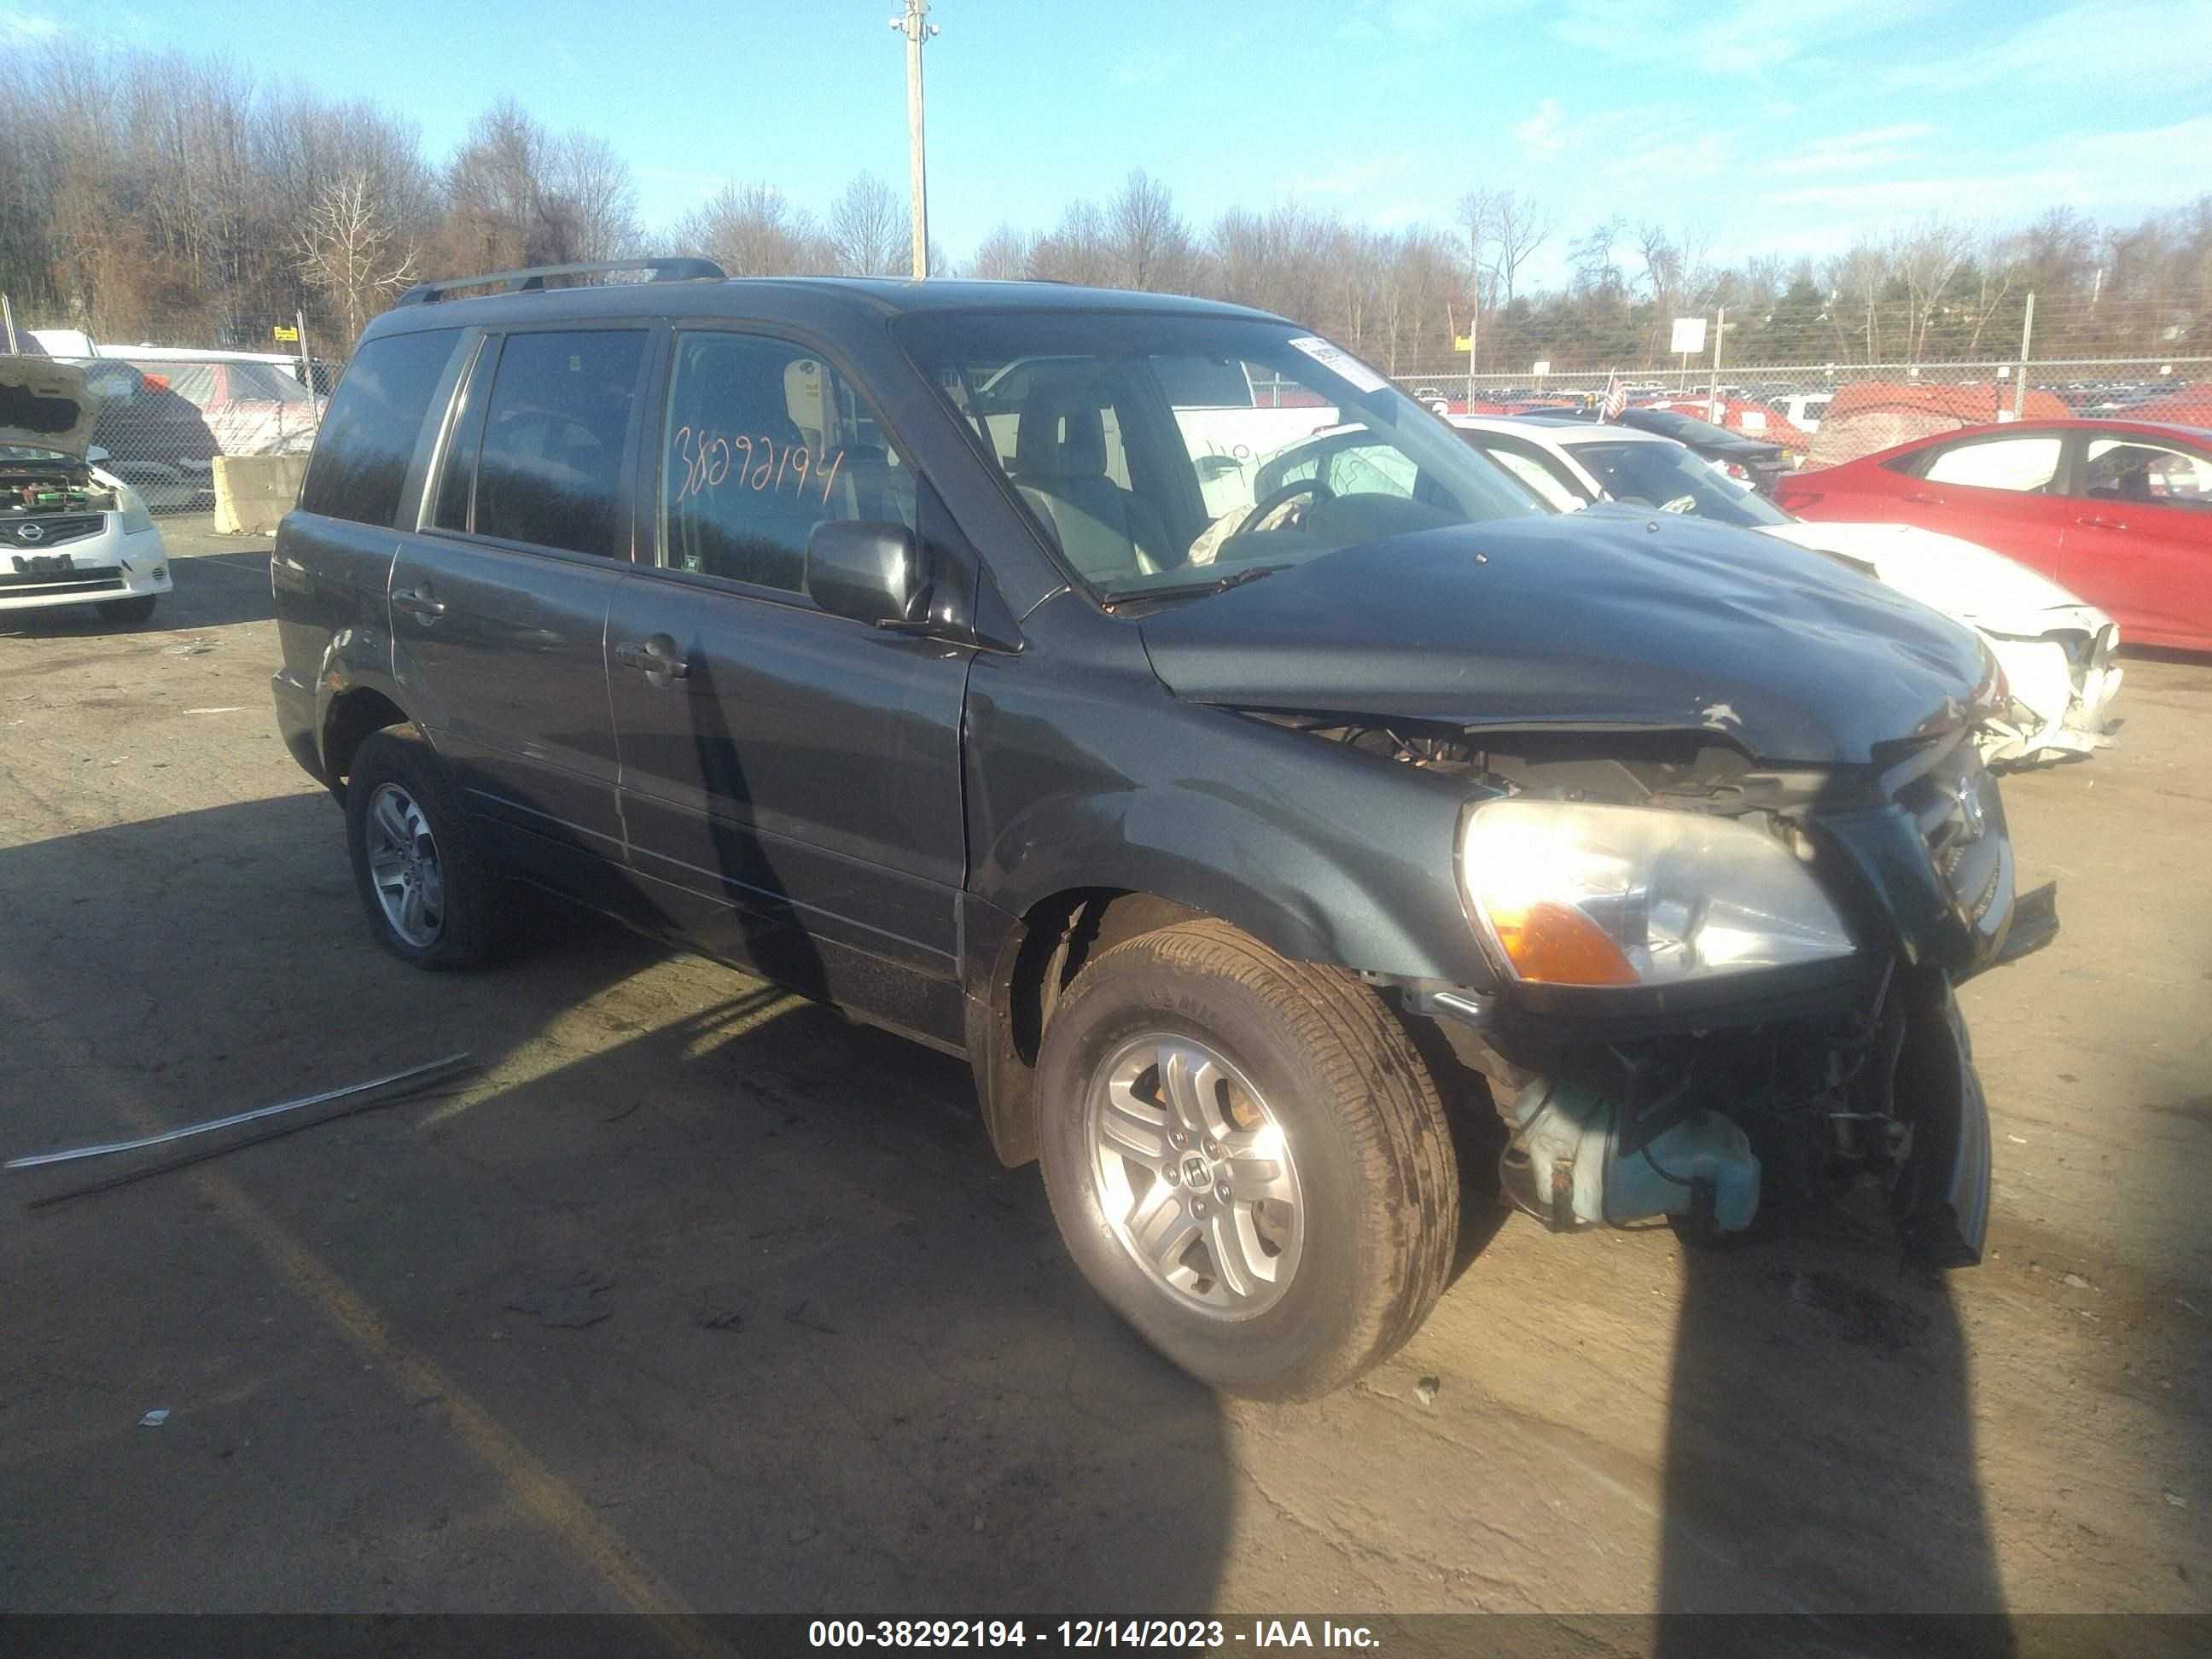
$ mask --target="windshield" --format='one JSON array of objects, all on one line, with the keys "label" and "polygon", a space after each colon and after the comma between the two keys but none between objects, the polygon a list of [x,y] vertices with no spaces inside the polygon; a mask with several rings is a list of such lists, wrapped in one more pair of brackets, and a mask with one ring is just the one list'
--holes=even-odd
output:
[{"label": "windshield", "polygon": [[1464,446],[1433,415],[1338,348],[1286,324],[1209,315],[1032,312],[915,313],[899,324],[899,337],[956,410],[1071,570],[1102,600],[1216,590],[1224,581],[1304,562],[1349,545],[1467,521],[1541,514],[1547,508],[1530,491]]},{"label": "windshield", "polygon": [[1728,478],[1679,442],[1620,441],[1573,443],[1568,452],[1616,501],[1692,515],[1740,527],[1761,527],[1794,523],[1794,519],[1749,488]]},{"label": "windshield", "polygon": [[0,462],[19,464],[66,465],[72,458],[64,453],[44,447],[11,444],[0,444]]}]

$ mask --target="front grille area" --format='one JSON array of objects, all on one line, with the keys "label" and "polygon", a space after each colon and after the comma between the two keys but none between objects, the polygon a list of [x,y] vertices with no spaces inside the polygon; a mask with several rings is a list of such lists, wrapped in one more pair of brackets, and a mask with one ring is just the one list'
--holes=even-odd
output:
[{"label": "front grille area", "polygon": [[6,568],[13,559],[40,553],[99,533],[104,525],[106,516],[99,513],[38,518],[34,517],[0,521],[0,568]]},{"label": "front grille area", "polygon": [[1895,799],[1914,817],[1936,868],[1972,925],[1979,928],[1993,907],[2007,894],[2008,837],[2001,797],[1969,734],[1963,731],[1937,741],[1931,752],[1932,763],[1898,788]]}]

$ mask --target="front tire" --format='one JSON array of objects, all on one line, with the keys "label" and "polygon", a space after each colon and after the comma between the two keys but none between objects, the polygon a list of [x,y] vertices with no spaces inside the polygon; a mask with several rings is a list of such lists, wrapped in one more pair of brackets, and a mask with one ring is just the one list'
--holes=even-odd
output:
[{"label": "front tire", "polygon": [[1346,1385],[1394,1352],[1424,1321],[1445,1286],[1458,1232],[1459,1177],[1441,1098],[1406,1030],[1377,994],[1344,971],[1285,959],[1229,925],[1211,920],[1176,926],[1118,945],[1086,967],[1053,1014],[1040,1054],[1041,1155],[1048,1196],[1065,1241],[1095,1290],[1154,1346],[1189,1373],[1229,1393],[1273,1399],[1313,1398]]},{"label": "front tire", "polygon": [[373,934],[384,949],[414,965],[432,969],[460,969],[481,965],[495,955],[495,910],[498,887],[457,804],[439,758],[411,728],[394,727],[374,733],[362,742],[353,760],[344,797],[349,850],[358,890]]}]

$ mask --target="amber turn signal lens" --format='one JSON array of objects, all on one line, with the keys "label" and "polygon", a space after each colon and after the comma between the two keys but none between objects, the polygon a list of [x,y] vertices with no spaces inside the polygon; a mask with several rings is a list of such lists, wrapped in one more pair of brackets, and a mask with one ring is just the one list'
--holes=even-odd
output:
[{"label": "amber turn signal lens", "polygon": [[1636,984],[1639,976],[1619,947],[1598,925],[1570,906],[1540,901],[1521,913],[1491,912],[1492,926],[1520,978],[1525,981],[1576,985],[1607,986]]}]

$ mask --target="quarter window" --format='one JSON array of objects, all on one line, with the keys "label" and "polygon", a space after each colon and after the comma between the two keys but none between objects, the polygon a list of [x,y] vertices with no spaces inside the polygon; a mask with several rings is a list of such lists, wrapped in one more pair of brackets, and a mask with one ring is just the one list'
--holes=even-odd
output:
[{"label": "quarter window", "polygon": [[479,534],[603,556],[622,556],[625,550],[623,477],[625,444],[648,335],[639,330],[514,333],[505,339],[491,387],[477,464],[473,529]]},{"label": "quarter window", "polygon": [[301,502],[304,511],[372,525],[392,526],[424,417],[459,336],[458,329],[386,335],[365,343],[352,356],[318,434]]},{"label": "quarter window", "polygon": [[730,333],[701,332],[679,337],[665,431],[660,561],[665,567],[794,592],[804,590],[806,542],[817,524],[835,520],[888,521],[915,526],[914,473],[850,386],[822,358],[789,342]]},{"label": "quarter window", "polygon": [[2057,435],[2033,435],[1965,443],[1941,451],[1922,475],[1928,482],[2026,493],[2047,490],[2057,471],[2062,441]]}]

